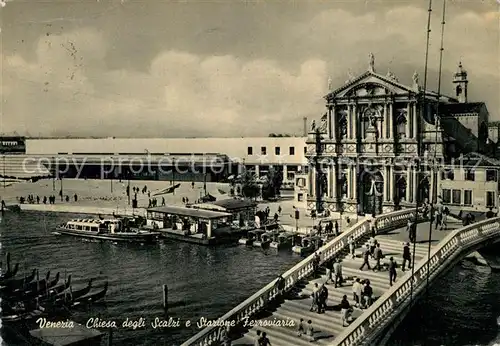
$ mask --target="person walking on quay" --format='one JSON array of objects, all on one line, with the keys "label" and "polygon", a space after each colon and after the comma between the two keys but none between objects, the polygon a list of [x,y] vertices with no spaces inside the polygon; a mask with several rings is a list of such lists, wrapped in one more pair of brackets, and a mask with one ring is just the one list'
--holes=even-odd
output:
[{"label": "person walking on quay", "polygon": [[381,270],[381,266],[380,262],[383,257],[383,254],[379,243],[377,243],[374,252],[374,258],[376,261],[376,263],[373,269],[375,272],[375,270],[379,271]]},{"label": "person walking on quay", "polygon": [[408,263],[408,268],[411,269],[411,258],[410,245],[408,242],[404,244],[403,251],[403,258],[402,267],[402,271],[405,271],[406,263],[407,261]]},{"label": "person walking on quay", "polygon": [[354,259],[355,257],[355,245],[354,238],[351,236],[349,236],[348,239],[349,251],[351,255],[351,258]]},{"label": "person walking on quay", "polygon": [[342,285],[343,280],[342,273],[342,267],[340,258],[338,258],[335,262],[333,266],[333,270],[335,279],[335,288],[337,288],[337,285],[341,287]]},{"label": "person walking on quay", "polygon": [[369,268],[367,269],[370,270],[371,268],[369,263],[370,251],[369,245],[367,244],[365,249],[363,253],[363,263],[359,269],[360,270],[362,271],[365,265]]},{"label": "person walking on quay", "polygon": [[318,283],[315,283],[311,295],[312,301],[310,309],[311,312],[316,310],[317,312],[318,302],[318,296],[319,290]]},{"label": "person walking on quay", "polygon": [[445,208],[444,208],[442,213],[441,220],[440,230],[446,230],[447,228],[447,218],[449,211],[447,207]]},{"label": "person walking on quay", "polygon": [[162,206],[165,206],[166,204],[165,199],[166,198],[162,197]]},{"label": "person walking on quay", "polygon": [[281,215],[282,211],[282,210],[281,206],[278,206],[278,211],[277,209],[278,215]]},{"label": "person walking on quay", "polygon": [[396,267],[397,265],[393,257],[390,258],[389,267],[389,274],[390,286],[392,286],[393,282],[395,282],[397,276]]},{"label": "person walking on quay", "polygon": [[440,210],[436,210],[435,213],[435,228],[438,229],[438,228],[441,224],[442,216],[440,212],[438,211]]},{"label": "person walking on quay", "polygon": [[77,202],[78,201],[78,197],[76,193],[74,195],[74,201]]},{"label": "person walking on quay", "polygon": [[347,297],[348,296],[344,295],[340,304],[341,312],[341,319],[343,326],[344,327],[350,326],[349,325],[349,312],[351,309],[351,307],[347,299]]}]

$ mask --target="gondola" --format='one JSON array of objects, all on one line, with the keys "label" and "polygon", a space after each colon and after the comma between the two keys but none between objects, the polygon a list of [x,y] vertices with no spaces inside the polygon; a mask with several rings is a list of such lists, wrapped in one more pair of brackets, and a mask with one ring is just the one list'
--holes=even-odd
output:
[{"label": "gondola", "polygon": [[91,291],[93,279],[91,278],[87,286],[79,290],[74,291],[72,290],[69,292],[63,292],[57,295],[56,301],[57,300],[63,300],[66,298],[64,297],[69,297],[72,301],[77,300],[81,297],[85,296],[86,295]]},{"label": "gondola", "polygon": [[73,302],[72,306],[75,306],[86,303],[90,303],[95,302],[105,297],[108,287],[108,282],[106,281],[102,290],[98,292],[92,294],[88,294],[81,297],[73,300]]},{"label": "gondola", "polygon": [[9,279],[14,277],[17,273],[19,269],[19,263],[16,263],[13,270],[8,269],[6,273],[0,276],[0,282],[2,282]]},{"label": "gondola", "polygon": [[35,269],[34,268],[31,274],[20,279],[11,279],[2,283],[2,286],[0,286],[0,292],[6,292],[22,288],[27,284],[28,284],[34,280],[36,276],[37,270]]},{"label": "gondola", "polygon": [[[12,295],[17,295],[21,293],[24,293],[29,294],[29,293],[34,291],[38,291],[39,288],[45,288],[46,287],[50,277],[50,271],[48,271],[45,278],[41,280],[38,280],[32,281],[26,284],[19,288],[12,291]],[[58,279],[58,275],[56,275],[57,280]],[[37,272],[37,276],[38,278],[38,274]]]}]

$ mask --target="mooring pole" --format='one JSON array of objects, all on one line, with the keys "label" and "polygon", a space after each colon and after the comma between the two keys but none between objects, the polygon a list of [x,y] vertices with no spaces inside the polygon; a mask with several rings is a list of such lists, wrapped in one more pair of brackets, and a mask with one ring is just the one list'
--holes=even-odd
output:
[{"label": "mooring pole", "polygon": [[113,336],[113,331],[110,327],[108,337],[108,346],[112,346]]},{"label": "mooring pole", "polygon": [[168,287],[165,283],[163,286],[163,307],[166,312],[168,309]]}]

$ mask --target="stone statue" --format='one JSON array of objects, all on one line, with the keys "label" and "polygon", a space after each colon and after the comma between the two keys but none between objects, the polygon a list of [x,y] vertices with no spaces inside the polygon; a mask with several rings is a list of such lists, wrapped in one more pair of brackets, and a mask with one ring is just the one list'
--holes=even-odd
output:
[{"label": "stone statue", "polygon": [[415,71],[412,78],[413,80],[413,86],[414,88],[418,88],[419,84],[418,85],[419,81],[419,76],[417,72]]},{"label": "stone statue", "polygon": [[330,76],[328,79],[328,91],[332,91],[333,86],[332,84],[332,80]]},{"label": "stone statue", "polygon": [[375,59],[373,53],[370,53],[369,56],[369,71],[371,72],[375,72],[374,63],[375,65]]},{"label": "stone statue", "polygon": [[315,131],[316,127],[316,124],[314,119],[311,124],[311,131]]}]

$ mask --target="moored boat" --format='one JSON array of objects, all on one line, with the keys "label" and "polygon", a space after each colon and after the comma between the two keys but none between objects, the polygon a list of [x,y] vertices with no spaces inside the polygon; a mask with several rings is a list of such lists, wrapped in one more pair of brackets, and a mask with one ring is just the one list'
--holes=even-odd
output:
[{"label": "moored boat", "polygon": [[293,234],[282,232],[283,233],[275,234],[273,240],[270,244],[270,248],[273,248],[279,250],[284,249],[291,248],[293,244],[293,238],[294,238]]},{"label": "moored boat", "polygon": [[269,232],[262,233],[259,235],[257,240],[253,242],[253,246],[256,247],[260,247],[265,248],[269,247],[270,244],[273,238],[274,234],[278,233],[274,231],[267,231]]},{"label": "moored boat", "polygon": [[320,237],[314,236],[304,235],[300,235],[295,238],[295,244],[292,248],[292,252],[302,255],[306,255],[313,252],[323,245],[323,241]]},{"label": "moored boat", "polygon": [[156,241],[160,233],[135,228],[125,227],[123,221],[119,219],[75,219],[69,221],[65,224],[56,227],[56,231],[61,234],[100,240],[109,240],[117,242],[127,242],[152,243]]},{"label": "moored boat", "polygon": [[259,229],[253,229],[255,230],[248,231],[246,236],[243,237],[239,239],[239,244],[243,245],[252,246],[252,245],[254,242],[259,240],[260,234],[264,233],[265,232]]}]

